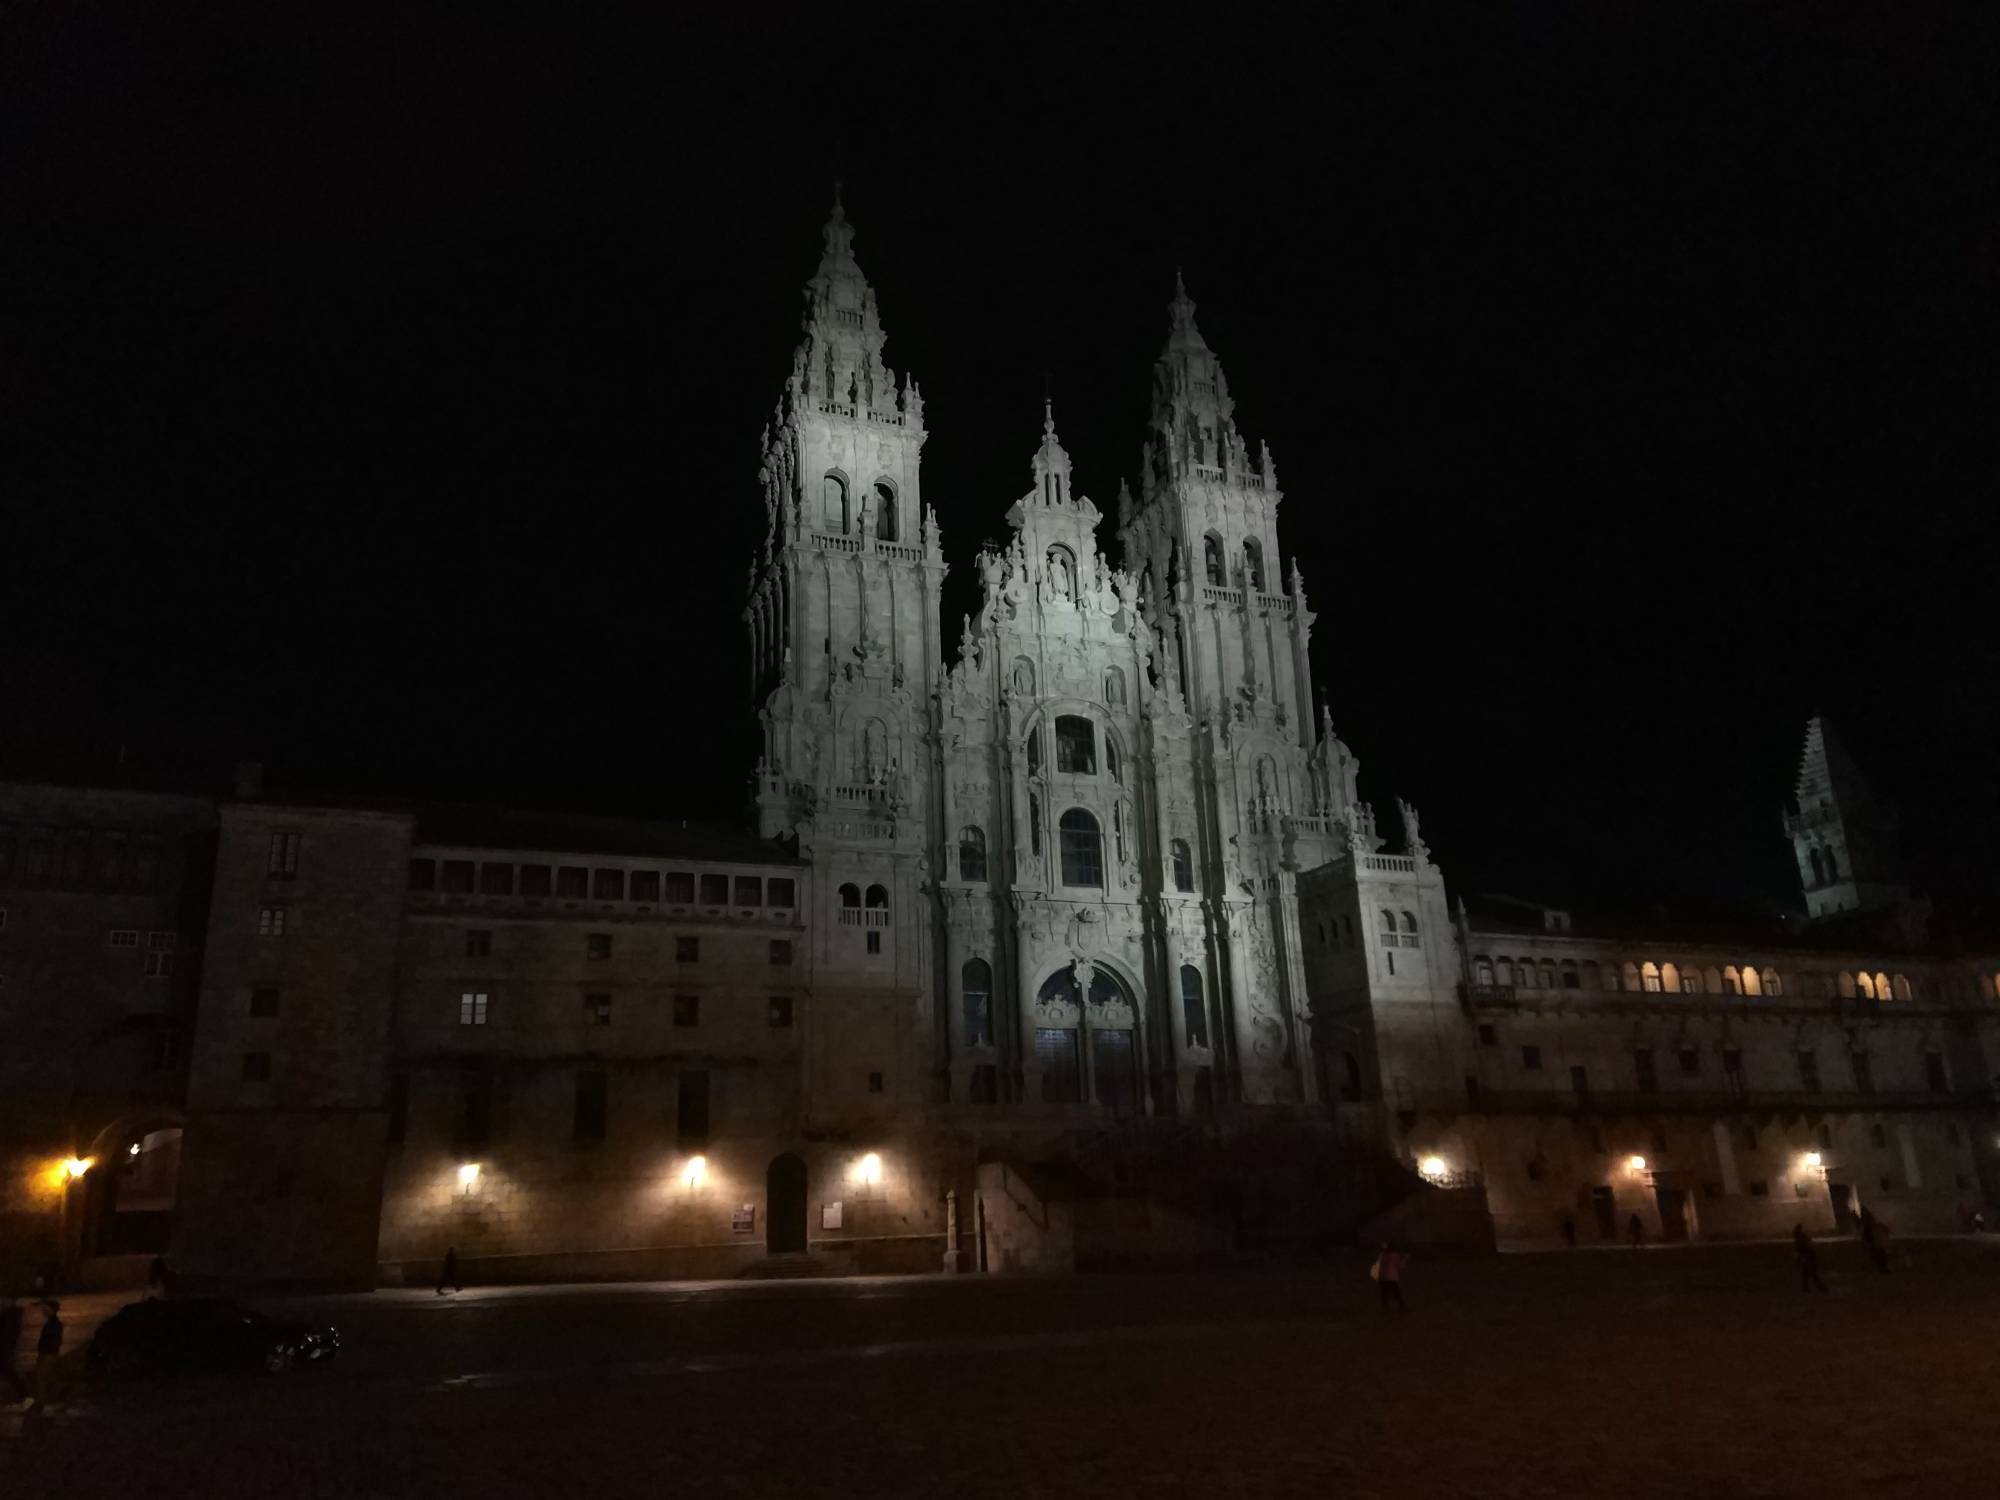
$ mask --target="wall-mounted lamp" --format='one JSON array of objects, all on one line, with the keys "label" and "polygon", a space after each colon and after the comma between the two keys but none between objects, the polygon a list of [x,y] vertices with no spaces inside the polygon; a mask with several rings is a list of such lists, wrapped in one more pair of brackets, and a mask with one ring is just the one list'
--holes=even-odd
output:
[{"label": "wall-mounted lamp", "polygon": [[1448,1166],[1441,1156],[1431,1155],[1422,1159],[1418,1169],[1421,1175],[1428,1180],[1435,1181],[1447,1176]]},{"label": "wall-mounted lamp", "polygon": [[81,1158],[73,1156],[64,1160],[61,1164],[61,1169],[68,1179],[72,1181],[81,1180],[94,1164],[94,1158]]},{"label": "wall-mounted lamp", "polygon": [[1627,1165],[1629,1170],[1635,1174],[1644,1172],[1647,1168],[1647,1159],[1641,1155],[1634,1154],[1628,1158]]},{"label": "wall-mounted lamp", "polygon": [[477,1183],[481,1172],[480,1163],[468,1162],[460,1165],[457,1171],[457,1179],[461,1189],[469,1192]]},{"label": "wall-mounted lamp", "polygon": [[1804,1163],[1807,1168],[1817,1170],[1821,1168],[1823,1163],[1822,1154],[1816,1150],[1805,1153]]},{"label": "wall-mounted lamp", "polygon": [[870,1152],[860,1158],[855,1170],[856,1179],[862,1184],[872,1186],[880,1183],[882,1168],[881,1157],[876,1153]]},{"label": "wall-mounted lamp", "polygon": [[682,1170],[681,1179],[684,1187],[690,1190],[697,1190],[702,1187],[706,1176],[706,1160],[704,1156],[696,1155],[689,1159]]}]

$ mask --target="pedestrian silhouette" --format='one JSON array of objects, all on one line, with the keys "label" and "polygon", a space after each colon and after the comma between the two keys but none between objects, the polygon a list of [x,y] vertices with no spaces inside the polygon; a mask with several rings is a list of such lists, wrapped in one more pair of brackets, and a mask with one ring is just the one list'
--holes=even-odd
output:
[{"label": "pedestrian silhouette", "polygon": [[1817,1266],[1816,1248],[1811,1238],[1800,1223],[1795,1225],[1792,1235],[1802,1290],[1808,1294],[1815,1290],[1825,1294],[1828,1290],[1820,1277]]},{"label": "pedestrian silhouette", "polygon": [[1401,1274],[1409,1256],[1385,1242],[1380,1245],[1377,1257],[1370,1270],[1370,1276],[1377,1281],[1382,1309],[1385,1314],[1393,1312],[1406,1313],[1407,1309],[1401,1286]]},{"label": "pedestrian silhouette", "polygon": [[1628,1220],[1628,1232],[1632,1248],[1639,1248],[1644,1242],[1644,1225],[1639,1214],[1635,1211]]},{"label": "pedestrian silhouette", "polygon": [[1886,1246],[1882,1243],[1883,1227],[1868,1208],[1864,1206],[1860,1218],[1860,1229],[1862,1241],[1878,1272],[1886,1273],[1890,1268]]},{"label": "pedestrian silhouette", "polygon": [[1577,1242],[1577,1232],[1574,1219],[1570,1217],[1565,1217],[1561,1226],[1561,1233],[1566,1249],[1575,1250]]},{"label": "pedestrian silhouette", "polygon": [[442,1265],[436,1291],[439,1296],[444,1294],[448,1284],[455,1291],[462,1291],[462,1285],[457,1254],[455,1246],[448,1249]]},{"label": "pedestrian silhouette", "polygon": [[35,1369],[35,1389],[32,1410],[42,1412],[51,1404],[56,1382],[56,1370],[63,1344],[64,1328],[60,1315],[60,1304],[52,1297],[41,1302],[44,1322],[37,1341],[37,1357]]}]

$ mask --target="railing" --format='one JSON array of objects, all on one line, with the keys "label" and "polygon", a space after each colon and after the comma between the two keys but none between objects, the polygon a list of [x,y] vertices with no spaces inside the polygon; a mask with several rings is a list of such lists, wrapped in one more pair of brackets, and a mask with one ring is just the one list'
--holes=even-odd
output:
[{"label": "railing", "polygon": [[887,929],[890,925],[890,911],[886,908],[871,908],[841,907],[839,914],[839,925],[846,927],[855,927],[871,929]]},{"label": "railing", "polygon": [[1191,471],[1198,477],[1219,480],[1224,476],[1221,467],[1199,463],[1190,464]]},{"label": "railing", "polygon": [[853,553],[860,553],[863,549],[859,538],[821,532],[815,532],[815,539],[818,545],[829,550]]},{"label": "railing", "polygon": [[1332,819],[1326,815],[1310,814],[1292,815],[1290,820],[1297,833],[1329,837],[1334,836],[1335,832]]},{"label": "railing", "polygon": [[1293,616],[1295,609],[1295,601],[1289,597],[1284,595],[1259,592],[1256,596],[1258,607],[1265,610],[1272,611],[1287,617]]},{"label": "railing", "polygon": [[1242,605],[1244,596],[1241,590],[1210,584],[1202,584],[1200,596],[1203,602]]},{"label": "railing", "polygon": [[1371,854],[1362,856],[1363,869],[1382,873],[1415,874],[1417,870],[1417,862],[1413,857],[1401,856],[1375,855]]},{"label": "railing", "polygon": [[875,549],[878,554],[890,559],[912,562],[921,562],[923,555],[920,547],[884,542],[878,542]]},{"label": "railing", "polygon": [[1962,1111],[1981,1102],[1966,1095],[1905,1090],[1892,1092],[1764,1090],[1751,1086],[1739,1092],[1716,1088],[1646,1091],[1629,1090],[1511,1089],[1483,1078],[1477,1099],[1452,1091],[1416,1091],[1396,1098],[1397,1108],[1421,1113],[1560,1114],[1623,1116],[1702,1114],[1725,1116],[1771,1113]]},{"label": "railing", "polygon": [[822,414],[834,415],[854,418],[858,414],[855,404],[823,401],[818,404],[818,411]]}]

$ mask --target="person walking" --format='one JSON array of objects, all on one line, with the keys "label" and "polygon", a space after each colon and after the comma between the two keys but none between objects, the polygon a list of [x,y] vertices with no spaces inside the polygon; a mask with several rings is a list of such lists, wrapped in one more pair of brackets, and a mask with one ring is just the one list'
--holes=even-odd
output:
[{"label": "person walking", "polygon": [[24,1313],[17,1299],[11,1293],[0,1298],[0,1383],[11,1389],[15,1403],[26,1403],[32,1400],[32,1389],[17,1367],[17,1348],[24,1324]]},{"label": "person walking", "polygon": [[1575,1250],[1577,1243],[1577,1231],[1574,1217],[1566,1217],[1562,1220],[1561,1233],[1566,1249]]},{"label": "person walking", "polygon": [[1628,1222],[1628,1233],[1631,1245],[1635,1249],[1640,1248],[1644,1241],[1644,1225],[1639,1213],[1635,1212],[1630,1215]]},{"label": "person walking", "polygon": [[1863,1206],[1860,1220],[1862,1241],[1878,1272],[1887,1273],[1890,1269],[1888,1252],[1882,1241],[1883,1227],[1868,1208]]},{"label": "person walking", "polygon": [[1394,1248],[1387,1242],[1383,1242],[1377,1256],[1369,1274],[1377,1281],[1381,1306],[1385,1315],[1392,1312],[1408,1313],[1401,1286],[1401,1275],[1408,1258],[1407,1254]]},{"label": "person walking", "polygon": [[1818,1273],[1816,1247],[1801,1223],[1796,1223],[1793,1232],[1795,1255],[1803,1292],[1808,1294],[1815,1290],[1825,1294],[1828,1290]]},{"label": "person walking", "polygon": [[170,1273],[165,1255],[156,1255],[149,1264],[146,1295],[148,1299],[166,1299],[169,1294],[169,1284]]},{"label": "person walking", "polygon": [[448,1283],[454,1291],[463,1291],[456,1248],[453,1246],[448,1249],[442,1265],[436,1290],[438,1295],[445,1295]]},{"label": "person walking", "polygon": [[57,1366],[62,1350],[64,1328],[60,1315],[60,1304],[55,1298],[47,1298],[41,1304],[45,1320],[38,1336],[34,1395],[31,1410],[44,1411],[52,1404],[57,1376]]}]

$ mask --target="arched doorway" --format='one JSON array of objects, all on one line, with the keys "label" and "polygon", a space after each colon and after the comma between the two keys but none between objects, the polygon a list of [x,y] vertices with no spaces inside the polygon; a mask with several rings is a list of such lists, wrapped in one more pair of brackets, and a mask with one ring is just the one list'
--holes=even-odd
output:
[{"label": "arched doorway", "polygon": [[80,1258],[163,1253],[171,1240],[178,1197],[182,1138],[181,1120],[176,1113],[166,1112],[125,1118],[99,1131],[85,1153],[95,1164],[86,1181],[80,1254]]},{"label": "arched doorway", "polygon": [[767,1252],[771,1254],[802,1253],[807,1249],[807,1169],[802,1159],[795,1154],[785,1153],[773,1159],[767,1170],[767,1195],[766,1208]]}]

